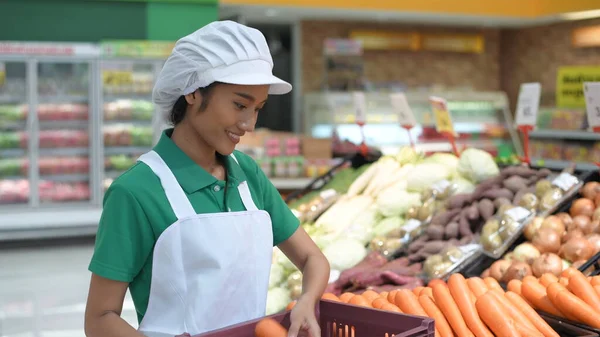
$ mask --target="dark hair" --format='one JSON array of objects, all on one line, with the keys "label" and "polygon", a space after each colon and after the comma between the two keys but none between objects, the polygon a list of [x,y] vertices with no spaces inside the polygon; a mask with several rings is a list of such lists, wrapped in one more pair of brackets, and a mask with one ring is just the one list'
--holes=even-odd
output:
[{"label": "dark hair", "polygon": [[[169,120],[174,126],[180,123],[184,119],[186,112],[188,104],[186,100],[184,94],[178,98],[173,107],[169,116]],[[200,112],[205,111],[209,103],[212,91],[220,82],[213,82],[207,86],[197,89],[203,97],[202,103],[200,107]]]}]

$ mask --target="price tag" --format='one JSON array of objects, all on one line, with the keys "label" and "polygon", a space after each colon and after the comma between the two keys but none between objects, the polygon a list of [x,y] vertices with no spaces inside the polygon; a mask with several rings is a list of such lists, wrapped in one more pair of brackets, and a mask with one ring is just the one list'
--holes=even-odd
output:
[{"label": "price tag", "polygon": [[552,182],[553,185],[558,187],[562,190],[564,191],[568,191],[579,182],[578,178],[568,173],[564,172],[558,175]]},{"label": "price tag", "polygon": [[417,124],[413,113],[409,105],[404,93],[395,93],[390,95],[391,104],[393,109],[398,117],[398,122],[400,126],[407,127],[413,127]]},{"label": "price tag", "polygon": [[353,98],[355,113],[355,119],[356,123],[361,124],[367,123],[366,122],[366,112],[367,110],[365,94],[362,92],[354,92],[353,94]]},{"label": "price tag", "polygon": [[469,254],[474,252],[478,250],[481,247],[477,244],[467,244],[459,247],[460,250],[465,254]]},{"label": "price tag", "polygon": [[436,125],[436,130],[441,133],[446,132],[452,135],[455,134],[454,130],[451,116],[447,106],[447,103],[445,99],[437,97],[430,97],[430,103],[434,114]]},{"label": "price tag", "polygon": [[451,185],[451,183],[447,180],[442,180],[437,182],[432,185],[432,189],[438,192],[438,193],[442,193],[448,189]]},{"label": "price tag", "polygon": [[6,73],[5,64],[1,62],[0,63],[0,87],[1,87],[5,84],[6,78]]},{"label": "price tag", "polygon": [[531,215],[530,211],[522,207],[515,207],[506,211],[505,214],[514,220],[518,222],[519,222],[525,219]]},{"label": "price tag", "polygon": [[591,128],[595,131],[599,131],[600,125],[600,82],[584,82],[584,92],[586,104],[588,123]]},{"label": "price tag", "polygon": [[403,230],[407,232],[411,232],[414,230],[419,228],[422,224],[419,220],[413,219],[408,219],[402,227]]},{"label": "price tag", "polygon": [[541,94],[541,83],[525,83],[520,85],[520,90],[518,98],[516,114],[516,122],[517,126],[524,126],[526,125],[535,127],[537,123],[537,117]]}]

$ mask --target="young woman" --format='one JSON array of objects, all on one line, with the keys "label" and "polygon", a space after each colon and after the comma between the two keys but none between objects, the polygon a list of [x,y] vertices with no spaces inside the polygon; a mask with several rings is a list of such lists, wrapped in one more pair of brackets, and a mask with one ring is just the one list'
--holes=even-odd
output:
[{"label": "young woman", "polygon": [[[199,334],[264,316],[273,245],[278,246],[304,274],[303,292],[291,314],[290,336],[295,337],[302,329],[317,337],[320,333],[314,310],[329,278],[329,263],[301,227],[274,187],[251,158],[234,150],[241,137],[254,129],[258,113],[270,94],[285,94],[291,90],[291,85],[271,75],[273,64],[264,36],[258,31],[230,21],[213,23],[178,41],[158,78],[152,99],[169,117],[175,128],[166,130],[153,150],[141,156],[138,163],[116,180],[106,193],[93,256],[89,268],[92,274],[85,319],[85,334],[90,337],[179,336]],[[123,301],[129,287],[139,319],[139,332],[120,318]]]}]

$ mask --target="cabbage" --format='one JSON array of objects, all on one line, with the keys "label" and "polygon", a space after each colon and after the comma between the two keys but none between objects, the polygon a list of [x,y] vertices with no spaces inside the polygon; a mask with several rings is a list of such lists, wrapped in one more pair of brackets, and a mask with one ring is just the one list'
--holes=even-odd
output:
[{"label": "cabbage", "polygon": [[419,193],[412,193],[405,190],[401,187],[397,187],[395,188],[389,188],[381,192],[377,197],[376,204],[380,213],[385,217],[398,216],[405,214],[411,207],[421,205],[421,197]]},{"label": "cabbage", "polygon": [[290,291],[283,288],[277,287],[279,288],[273,288],[268,291],[267,296],[266,311],[266,315],[272,315],[280,312],[284,310],[291,301]]},{"label": "cabbage", "polygon": [[448,153],[436,153],[432,155],[423,160],[422,163],[428,163],[441,164],[447,167],[449,170],[454,171],[457,169],[459,158],[452,154]]},{"label": "cabbage", "polygon": [[373,231],[376,236],[385,236],[393,230],[398,229],[404,224],[404,219],[398,216],[385,218],[378,223],[375,227]]},{"label": "cabbage", "polygon": [[371,241],[374,236],[373,231],[374,226],[377,224],[381,217],[376,206],[374,205],[368,209],[364,212],[359,215],[346,230],[343,234],[346,238],[354,239],[363,243],[366,244]]},{"label": "cabbage", "polygon": [[271,265],[270,275],[269,280],[269,289],[275,287],[280,284],[284,280],[285,276],[285,272],[283,267],[276,263]]},{"label": "cabbage", "polygon": [[406,178],[407,182],[407,188],[409,191],[420,192],[426,190],[435,183],[449,178],[452,174],[451,168],[447,168],[445,165],[434,163],[422,163],[415,166],[408,174]]},{"label": "cabbage", "polygon": [[475,190],[476,186],[471,182],[468,180],[464,178],[459,176],[459,177],[453,180],[452,183],[455,187],[454,191],[453,192],[454,194],[471,193]]},{"label": "cabbage", "polygon": [[401,148],[397,155],[396,154],[395,159],[399,164],[404,165],[411,163],[413,164],[417,162],[421,159],[421,155],[417,152],[411,147],[407,146]]},{"label": "cabbage", "polygon": [[489,178],[497,176],[500,171],[493,157],[487,152],[479,149],[469,148],[462,152],[457,169],[462,176],[474,183],[477,184]]},{"label": "cabbage", "polygon": [[356,240],[345,238],[341,238],[329,244],[323,251],[323,253],[330,263],[331,269],[340,270],[345,270],[354,266],[367,256],[367,250],[362,242]]}]

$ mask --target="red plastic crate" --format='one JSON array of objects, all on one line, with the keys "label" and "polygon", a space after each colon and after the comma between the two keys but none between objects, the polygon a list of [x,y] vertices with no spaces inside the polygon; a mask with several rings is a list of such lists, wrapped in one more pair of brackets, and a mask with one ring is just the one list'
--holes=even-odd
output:
[{"label": "red plastic crate", "polygon": [[[321,332],[321,337],[431,337],[435,336],[434,320],[429,318],[401,314],[327,301],[321,301],[317,310],[317,314],[320,320]],[[255,326],[261,319],[248,322],[198,335],[193,337],[254,337]],[[285,327],[290,328],[289,312],[270,316]],[[351,327],[355,328],[353,333]]]}]

